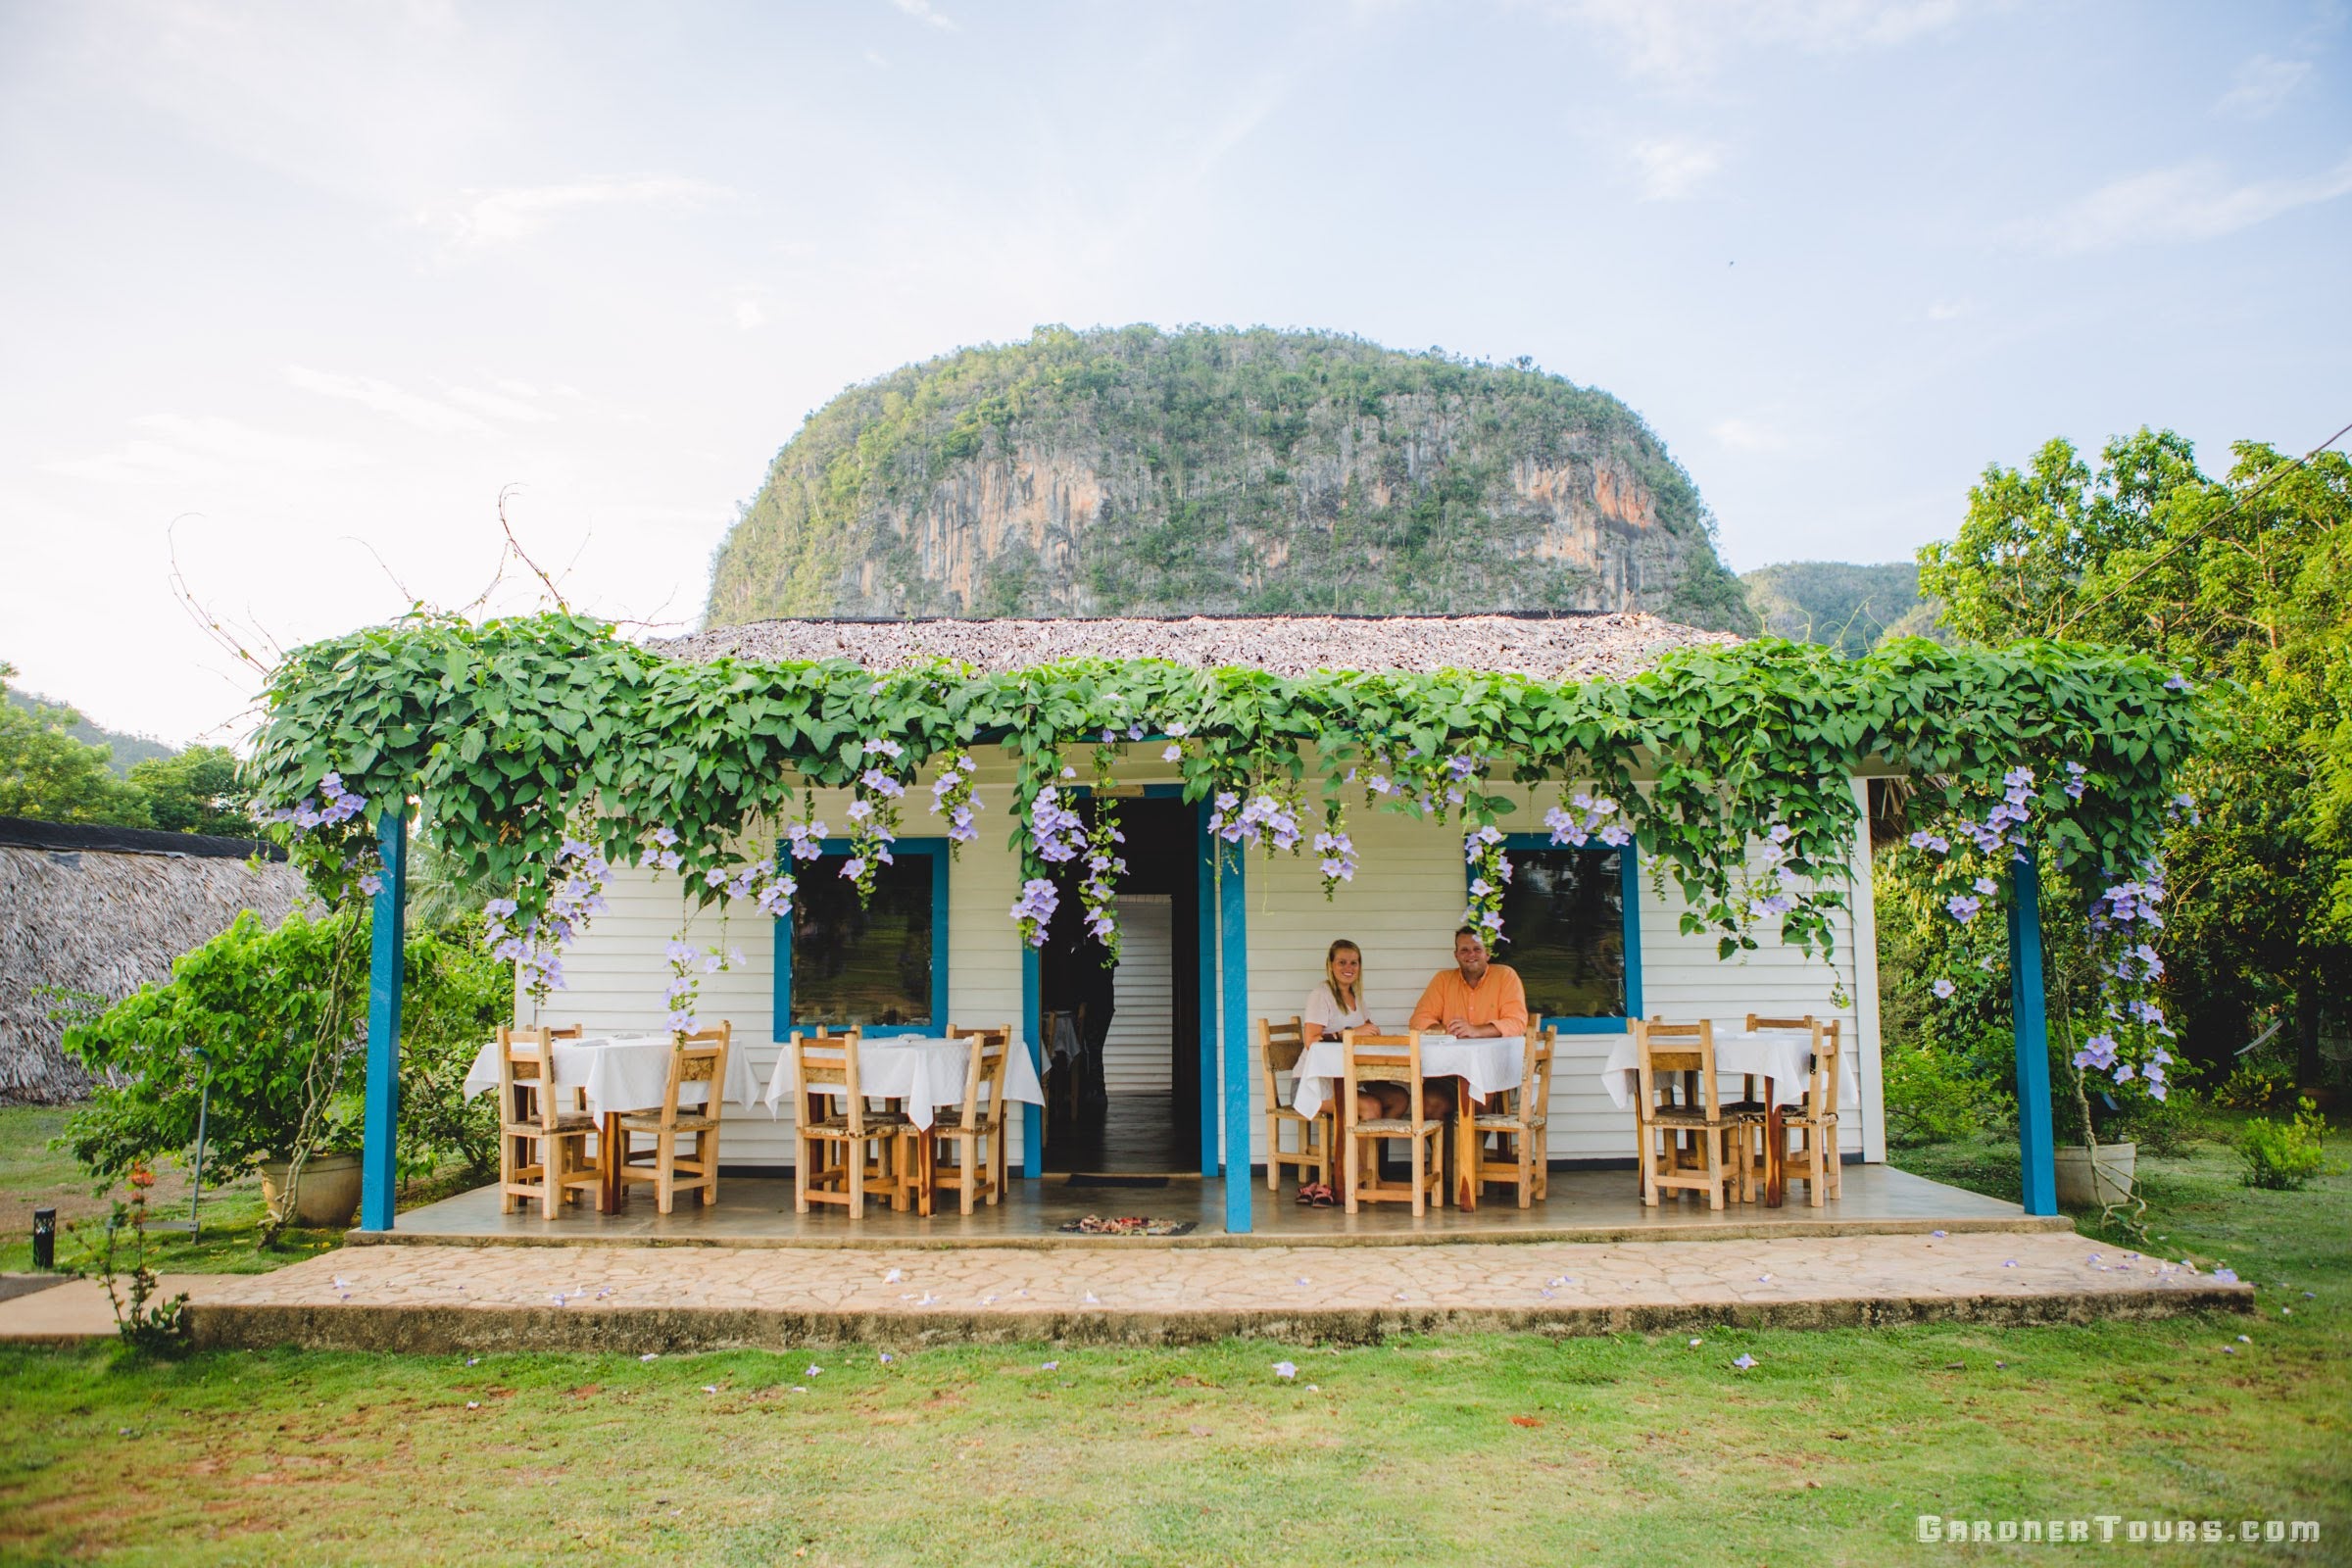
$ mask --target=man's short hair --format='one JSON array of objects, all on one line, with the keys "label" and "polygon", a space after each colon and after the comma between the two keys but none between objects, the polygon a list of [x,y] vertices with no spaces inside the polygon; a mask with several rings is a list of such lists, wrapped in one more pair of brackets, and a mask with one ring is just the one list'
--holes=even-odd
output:
[{"label": "man's short hair", "polygon": [[1454,934],[1456,940],[1464,936],[1470,936],[1484,944],[1485,940],[1484,934],[1475,926],[1468,924],[1458,926]]}]

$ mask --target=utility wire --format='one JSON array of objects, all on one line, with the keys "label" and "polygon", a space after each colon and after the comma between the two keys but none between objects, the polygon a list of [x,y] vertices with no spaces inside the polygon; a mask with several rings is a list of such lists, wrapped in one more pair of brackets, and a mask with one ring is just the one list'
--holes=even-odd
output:
[{"label": "utility wire", "polygon": [[2292,471],[2303,466],[2352,431],[2352,423],[2348,423],[2302,457],[2281,462],[2256,487],[2233,500],[2230,505],[2195,526],[2107,593],[2075,611],[2055,629],[2060,636],[2081,617],[2114,598],[2208,529],[2236,513]]}]

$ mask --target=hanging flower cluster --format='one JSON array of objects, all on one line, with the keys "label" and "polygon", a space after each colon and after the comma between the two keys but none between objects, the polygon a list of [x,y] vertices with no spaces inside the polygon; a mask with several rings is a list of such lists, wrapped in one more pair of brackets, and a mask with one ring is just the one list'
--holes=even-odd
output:
[{"label": "hanging flower cluster", "polygon": [[1513,873],[1504,846],[1504,835],[1490,821],[1464,836],[1464,858],[1470,869],[1467,904],[1462,922],[1478,929],[1484,941],[1492,945],[1500,939],[1503,927],[1502,903]]},{"label": "hanging flower cluster", "polygon": [[961,845],[977,839],[976,812],[985,806],[974,790],[979,763],[965,751],[957,747],[948,755],[932,788],[931,813],[946,817],[946,834],[951,843],[951,855],[959,857]]},{"label": "hanging flower cluster", "polygon": [[2140,1080],[2153,1100],[2169,1098],[2168,1069],[2175,1060],[2166,1044],[2177,1038],[2151,992],[2166,970],[2152,940],[2164,923],[2159,907],[2165,897],[2161,870],[2151,865],[2140,876],[2105,888],[2088,912],[2101,997],[2109,1027],[2089,1037],[2072,1059],[2076,1068],[2105,1071],[2119,1085]]},{"label": "hanging flower cluster", "polygon": [[865,740],[861,751],[865,764],[853,785],[853,797],[845,811],[850,820],[851,848],[839,874],[854,883],[861,903],[870,897],[879,865],[895,863],[892,847],[897,841],[901,800],[906,792],[906,782],[896,773],[906,754],[902,743],[884,737]]},{"label": "hanging flower cluster", "polygon": [[1239,791],[1227,790],[1217,793],[1207,826],[1211,833],[1224,841],[1249,849],[1263,846],[1267,854],[1297,849],[1302,843],[1298,801],[1264,790],[1251,795],[1245,805]]},{"label": "hanging flower cluster", "polygon": [[306,796],[293,806],[265,810],[257,801],[254,810],[265,821],[288,825],[298,845],[307,844],[306,866],[331,904],[353,888],[371,899],[382,891],[380,857],[373,840],[363,831],[346,829],[344,825],[362,817],[368,804],[365,798],[346,789],[340,772],[328,769],[321,777],[317,794]]},{"label": "hanging flower cluster", "polygon": [[1078,858],[1084,849],[1085,831],[1081,814],[1070,808],[1056,785],[1048,784],[1038,791],[1032,803],[1027,823],[1031,850],[1039,860],[1055,864],[1065,863]]},{"label": "hanging flower cluster", "polygon": [[542,1006],[553,990],[564,986],[561,952],[583,932],[591,918],[607,909],[604,887],[612,866],[593,842],[575,833],[565,837],[559,850],[544,914],[524,916],[517,927],[518,903],[513,898],[496,898],[485,904],[485,945],[493,956],[514,964],[518,986]]},{"label": "hanging flower cluster", "polygon": [[1578,791],[1547,810],[1544,819],[1553,845],[1583,848],[1594,839],[1611,848],[1621,848],[1632,841],[1632,830],[1620,815],[1617,801]]},{"label": "hanging flower cluster", "polygon": [[1769,828],[1760,852],[1764,866],[1763,884],[1771,891],[1751,894],[1750,912],[1759,919],[1784,917],[1795,907],[1804,891],[1805,880],[1791,864],[1790,828],[1785,822],[1776,822]]},{"label": "hanging flower cluster", "polygon": [[1085,852],[1085,875],[1078,888],[1086,928],[1104,951],[1104,964],[1116,963],[1120,945],[1115,909],[1117,879],[1126,871],[1126,862],[1115,850],[1126,841],[1118,828],[1116,809],[1108,799],[1098,795]]},{"label": "hanging flower cluster", "polygon": [[721,949],[715,945],[700,950],[680,937],[671,939],[664,948],[672,973],[664,996],[668,1011],[664,1026],[671,1031],[674,1041],[679,1042],[696,1030],[700,986],[703,978],[743,964],[746,958],[739,949]]},{"label": "hanging flower cluster", "polygon": [[1018,924],[1022,941],[1031,948],[1042,948],[1045,944],[1049,927],[1059,903],[1059,895],[1051,877],[1032,877],[1024,882],[1020,899],[1011,906],[1010,914]]},{"label": "hanging flower cluster", "polygon": [[[2160,1102],[2169,1094],[2167,1069],[2175,1060],[2166,1044],[2175,1037],[2152,992],[2164,969],[2151,938],[2161,926],[2162,873],[2150,865],[2140,875],[2110,882],[2090,906],[2088,922],[2104,1025],[2086,1036],[2069,1059],[2078,1070],[2103,1073],[2118,1087],[2139,1083]],[[2059,810],[2057,798],[2079,804],[2096,781],[2088,767],[2069,760],[2052,784],[2042,785],[2034,768],[2019,762],[2002,771],[2000,795],[1982,815],[1963,811],[1945,832],[1927,826],[1909,834],[1908,847],[1937,862],[1936,906],[1944,915],[1964,927],[2001,907],[2014,863],[2038,851],[2030,827],[2040,815]],[[1932,985],[1935,996],[1947,1001],[1962,991],[1946,976]],[[2063,865],[2069,841],[2058,837]]]},{"label": "hanging flower cluster", "polygon": [[1326,899],[1332,899],[1338,884],[1351,881],[1359,862],[1358,854],[1346,827],[1344,809],[1335,799],[1327,803],[1325,828],[1316,834],[1313,844]]}]

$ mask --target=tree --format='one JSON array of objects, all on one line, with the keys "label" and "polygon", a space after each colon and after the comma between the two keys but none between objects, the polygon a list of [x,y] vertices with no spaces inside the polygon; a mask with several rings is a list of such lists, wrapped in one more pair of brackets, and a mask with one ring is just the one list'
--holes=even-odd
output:
[{"label": "tree", "polygon": [[1978,643],[2047,635],[2130,646],[2193,664],[2208,678],[2225,734],[2183,775],[2201,809],[2175,829],[2166,848],[2172,892],[2166,956],[2191,1059],[2216,1067],[2244,1043],[2258,1014],[2282,1010],[2295,1021],[2300,1081],[2315,1084],[2323,1011],[2352,983],[2352,460],[2328,451],[2295,461],[2261,443],[2239,442],[2229,477],[2217,481],[2197,470],[2192,445],[2177,433],[2143,430],[2108,443],[2095,474],[2064,440],[2043,446],[2024,472],[1992,465],[1975,488],[1957,539],[1921,550],[1921,592],[1942,599],[1948,624]]},{"label": "tree", "polygon": [[246,809],[237,777],[238,761],[227,748],[216,746],[195,746],[164,758],[146,760],[131,765],[128,780],[145,793],[154,825],[165,830],[246,838],[254,837],[258,828]]},{"label": "tree", "polygon": [[[67,732],[66,726],[79,719],[71,710],[48,709],[38,713],[14,704],[0,702],[0,814],[60,822],[147,826],[151,820],[143,792],[110,772],[111,752],[107,747],[87,745]],[[0,662],[0,693],[15,667]]]}]

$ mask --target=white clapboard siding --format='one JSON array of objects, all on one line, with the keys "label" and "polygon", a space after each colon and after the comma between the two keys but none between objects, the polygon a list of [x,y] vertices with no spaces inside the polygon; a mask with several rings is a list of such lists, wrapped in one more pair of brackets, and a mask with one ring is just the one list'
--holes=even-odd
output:
[{"label": "white clapboard siding", "polygon": [[1104,1048],[1104,1085],[1108,1095],[1168,1095],[1172,1090],[1173,974],[1173,911],[1171,895],[1121,895],[1115,902],[1120,930],[1120,958],[1114,974],[1114,1011]]},{"label": "white clapboard siding", "polygon": [[[1327,943],[1344,935],[1363,947],[1369,1011],[1383,1027],[1400,1027],[1428,978],[1450,963],[1450,939],[1466,899],[1459,832],[1390,812],[1357,809],[1348,824],[1360,853],[1360,871],[1326,904],[1312,855],[1250,856],[1246,872],[1250,1017],[1292,1017],[1322,975]],[[1853,892],[1860,922],[1839,919],[1837,970],[1767,938],[1759,952],[1719,962],[1713,939],[1679,932],[1680,899],[1669,878],[1662,897],[1644,866],[1640,902],[1643,1012],[1676,1020],[1707,1017],[1735,1027],[1749,1010],[1841,1017],[1862,1104],[1841,1123],[1844,1147],[1883,1159],[1875,966],[1867,842],[1858,830]],[[1005,843],[1013,771],[996,747],[978,751],[982,832],[950,867],[949,1021],[968,1027],[1021,1022],[1022,950],[1007,911],[1018,892],[1018,858]],[[549,1005],[548,1021],[610,1029],[659,1030],[669,970],[662,949],[682,924],[678,880],[633,869],[616,871],[606,892],[611,906],[564,956],[568,984]],[[1562,1035],[1554,1082],[1551,1152],[1555,1159],[1631,1157],[1631,1114],[1615,1109],[1597,1076],[1616,1036]],[[778,1052],[772,1037],[772,923],[748,913],[725,922],[724,939],[746,961],[703,982],[702,1018],[728,1018],[762,1089]],[[783,1164],[793,1157],[790,1120],[730,1107],[723,1155],[728,1164]],[[1158,1017],[1148,1029],[1154,1042],[1167,1040],[1171,942],[1164,899],[1158,902]],[[1147,1003],[1130,1003],[1124,964],[1113,1042],[1132,1037],[1141,1068]],[[1129,899],[1127,940],[1139,987],[1152,927],[1151,903]],[[938,836],[925,780],[908,792],[902,833],[908,838]],[[1544,790],[1504,821],[1513,830],[1537,829],[1553,793]],[[1161,781],[1173,773],[1140,747],[1123,782]],[[722,938],[716,911],[703,911],[685,925],[685,939],[700,946]],[[1252,1158],[1263,1156],[1259,1075],[1251,1064]],[[823,793],[818,811],[839,833],[846,797]],[[1157,1092],[1167,1091],[1167,1051],[1156,1048]],[[1850,998],[1841,1009],[1831,999],[1840,978]]]}]

